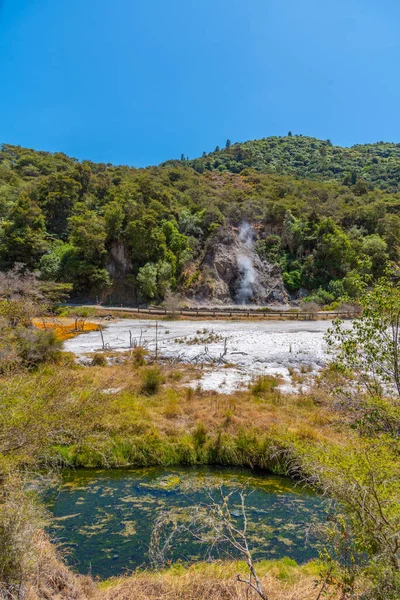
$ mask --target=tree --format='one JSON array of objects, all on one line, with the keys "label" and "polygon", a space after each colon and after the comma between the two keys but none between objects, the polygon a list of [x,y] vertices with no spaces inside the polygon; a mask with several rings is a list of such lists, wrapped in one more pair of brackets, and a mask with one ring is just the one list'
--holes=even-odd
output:
[{"label": "tree", "polygon": [[56,241],[51,247],[48,252],[41,257],[39,265],[41,279],[48,281],[62,281],[66,274],[67,273],[63,273],[64,259],[65,254],[74,253],[74,247],[70,244],[59,241]]},{"label": "tree", "polygon": [[106,254],[105,243],[107,235],[105,228],[105,222],[103,218],[97,215],[94,211],[90,211],[84,208],[83,211],[69,219],[70,235],[70,240],[74,247],[78,250],[79,254],[84,260],[97,266],[101,266],[104,258]]},{"label": "tree", "polygon": [[[320,445],[307,448],[301,460],[303,472],[308,473],[308,481],[335,503],[324,532],[328,543],[322,556],[325,563],[325,580],[333,583],[339,590],[341,599],[378,600],[397,600],[400,596],[400,468],[394,440],[376,439],[369,440],[365,438],[343,448]],[[363,593],[357,593],[358,582],[363,582]]]},{"label": "tree", "polygon": [[160,261],[157,265],[157,294],[160,298],[164,298],[171,286],[172,280],[172,268],[170,263],[165,261]]},{"label": "tree", "polygon": [[384,277],[376,284],[374,288],[360,299],[363,310],[362,316],[354,321],[351,328],[346,327],[341,319],[334,321],[333,326],[328,332],[327,341],[335,356],[336,362],[343,371],[350,371],[356,374],[358,385],[373,398],[388,395],[394,399],[395,403],[400,405],[400,289],[397,282]]},{"label": "tree", "polygon": [[107,236],[107,240],[110,241],[118,239],[121,233],[125,215],[122,207],[120,203],[116,202],[111,203],[106,205],[104,210],[104,214],[105,226]]},{"label": "tree", "polygon": [[12,267],[14,263],[22,263],[32,270],[36,267],[40,258],[46,251],[48,245],[45,236],[45,221],[43,213],[37,204],[32,201],[26,193],[22,192],[14,206],[10,211],[8,220],[4,222],[0,225],[0,267],[7,268]]},{"label": "tree", "polygon": [[364,237],[361,248],[362,252],[369,257],[371,265],[371,273],[375,278],[382,277],[388,265],[389,256],[387,252],[387,243],[377,234],[372,234],[372,235]]},{"label": "tree", "polygon": [[135,267],[139,268],[148,262],[157,262],[165,257],[167,249],[165,236],[157,220],[156,215],[148,213],[139,218],[129,222],[124,235]]},{"label": "tree", "polygon": [[42,208],[46,217],[46,226],[48,231],[58,236],[63,238],[67,236],[68,219],[72,214],[73,207],[80,197],[81,185],[72,178],[64,174],[55,174],[46,178],[41,182],[37,192],[39,204]]},{"label": "tree", "polygon": [[157,292],[157,266],[153,263],[146,263],[143,267],[139,269],[139,272],[137,276],[137,281],[139,289],[140,296],[144,299],[152,299],[156,296]]},{"label": "tree", "polygon": [[[248,523],[245,506],[245,489],[239,489],[225,494],[222,487],[218,489],[219,501],[209,492],[209,502],[203,505],[193,506],[190,510],[184,509],[161,514],[155,521],[153,528],[150,549],[150,556],[153,564],[159,567],[166,564],[169,551],[181,533],[192,535],[196,540],[205,545],[211,554],[214,548],[224,547],[226,552],[233,551],[245,560],[248,570],[248,578],[243,578],[241,574],[237,574],[237,581],[244,584],[255,592],[261,600],[268,600],[268,596],[257,573],[248,538]],[[238,496],[240,519],[234,518],[231,506],[231,502],[234,495]],[[235,514],[238,509],[235,505]]]},{"label": "tree", "polygon": [[225,148],[228,149],[231,147],[231,142],[228,138],[226,141]]}]

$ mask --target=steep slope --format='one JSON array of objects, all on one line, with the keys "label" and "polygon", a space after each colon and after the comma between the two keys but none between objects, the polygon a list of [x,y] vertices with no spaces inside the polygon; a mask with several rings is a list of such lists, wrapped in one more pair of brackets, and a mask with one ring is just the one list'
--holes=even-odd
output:
[{"label": "steep slope", "polygon": [[194,298],[199,301],[209,301],[219,303],[255,304],[259,305],[272,304],[285,304],[290,300],[283,282],[281,269],[277,264],[261,258],[255,251],[257,232],[249,223],[243,223],[240,228],[228,227],[221,228],[210,240],[206,248],[204,257],[201,262],[201,278],[197,285],[193,287],[192,292]]}]

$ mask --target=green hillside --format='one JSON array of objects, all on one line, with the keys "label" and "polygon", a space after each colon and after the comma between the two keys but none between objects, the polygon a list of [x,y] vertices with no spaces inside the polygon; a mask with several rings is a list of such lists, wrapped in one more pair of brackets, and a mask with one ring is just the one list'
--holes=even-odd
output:
[{"label": "green hillside", "polygon": [[188,162],[199,172],[206,170],[227,170],[234,173],[239,173],[245,168],[251,167],[263,173],[285,174],[298,178],[305,178],[322,181],[335,180],[346,185],[353,185],[360,179],[372,186],[389,191],[399,190],[400,182],[400,144],[380,142],[374,144],[358,145],[348,148],[333,146],[329,139],[325,141],[310,137],[290,135],[286,137],[272,137],[240,143],[230,144],[229,140],[226,147]]},{"label": "green hillside", "polygon": [[399,183],[400,148],[393,144],[380,144],[342,149],[325,142],[303,137],[285,137],[236,144],[193,161],[170,161],[160,166],[142,169],[76,160],[61,153],[47,153],[5,144],[0,148],[0,269],[7,270],[17,262],[39,271],[41,278],[73,283],[73,297],[126,302],[161,301],[169,290],[186,294],[211,276],[202,266],[202,260],[216,233],[223,226],[236,226],[245,220],[255,224],[258,234],[257,251],[261,258],[280,267],[287,290],[295,296],[301,287],[328,304],[343,294],[356,295],[363,279],[381,276],[388,260],[398,262],[400,249],[400,194],[397,190]]}]

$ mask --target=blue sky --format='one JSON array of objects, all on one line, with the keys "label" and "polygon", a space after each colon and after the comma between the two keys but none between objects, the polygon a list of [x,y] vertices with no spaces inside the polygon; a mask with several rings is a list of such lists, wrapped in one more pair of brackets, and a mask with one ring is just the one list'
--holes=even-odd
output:
[{"label": "blue sky", "polygon": [[341,145],[378,141],[400,141],[400,2],[396,0],[171,0],[0,0],[0,141],[51,151],[63,151],[78,158],[142,166],[185,155],[195,157],[230,138],[233,142],[294,132],[324,138]]}]

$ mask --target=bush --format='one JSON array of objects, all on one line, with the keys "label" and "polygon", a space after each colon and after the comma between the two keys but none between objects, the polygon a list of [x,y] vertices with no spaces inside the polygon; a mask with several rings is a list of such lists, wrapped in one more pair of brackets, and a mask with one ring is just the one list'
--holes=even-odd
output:
[{"label": "bush", "polygon": [[42,330],[23,328],[16,328],[14,334],[14,338],[16,345],[17,352],[24,366],[32,367],[40,363],[48,361],[57,357],[62,347],[62,342],[58,340],[55,334],[52,330]]},{"label": "bush", "polygon": [[321,307],[321,306],[331,304],[336,298],[335,293],[330,292],[320,287],[316,292],[310,295],[303,299],[302,304],[309,304],[313,303]]},{"label": "bush", "polygon": [[158,367],[153,367],[145,371],[142,381],[141,392],[147,395],[154,395],[159,391],[160,387],[164,380],[162,373]]},{"label": "bush", "polygon": [[99,353],[95,353],[93,356],[91,365],[94,366],[105,366],[107,365],[107,361],[105,356],[103,354]]},{"label": "bush", "polygon": [[284,284],[288,289],[291,292],[295,292],[299,290],[301,286],[301,275],[300,271],[296,270],[288,272],[285,271],[283,274],[283,280]]},{"label": "bush", "polygon": [[200,448],[203,447],[207,440],[207,430],[206,426],[202,423],[198,423],[192,434],[195,444],[195,446]]},{"label": "bush", "polygon": [[144,365],[146,361],[145,362],[145,358],[148,353],[148,351],[143,348],[144,347],[138,346],[133,349],[132,354],[133,364],[135,367],[139,367]]},{"label": "bush", "polygon": [[254,396],[258,396],[276,391],[278,386],[278,382],[276,378],[270,375],[265,375],[260,377],[255,381],[251,387],[251,391]]},{"label": "bush", "polygon": [[303,312],[315,313],[319,312],[321,307],[315,302],[312,301],[302,302],[300,309]]}]

